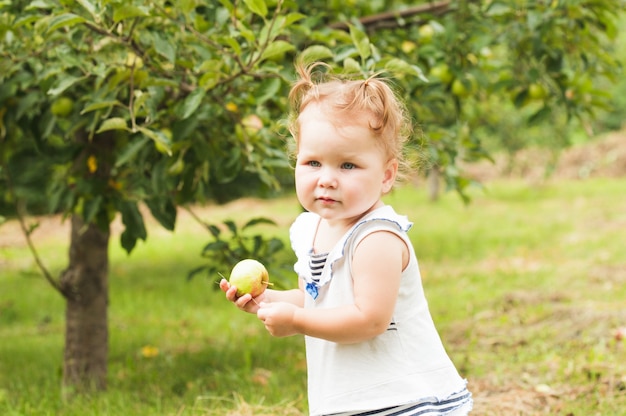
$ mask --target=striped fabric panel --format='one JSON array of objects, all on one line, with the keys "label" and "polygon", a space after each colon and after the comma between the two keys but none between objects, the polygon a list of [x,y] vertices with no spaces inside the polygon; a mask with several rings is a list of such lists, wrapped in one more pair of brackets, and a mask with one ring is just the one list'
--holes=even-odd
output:
[{"label": "striped fabric panel", "polygon": [[309,265],[311,272],[313,281],[318,282],[320,278],[329,253],[323,253],[321,254],[312,254],[309,261]]},{"label": "striped fabric panel", "polygon": [[432,400],[426,400],[415,403],[376,410],[363,412],[351,412],[335,414],[328,416],[370,416],[374,415],[379,416],[439,416],[448,414],[466,404],[471,400],[471,393],[466,389],[442,401]]}]

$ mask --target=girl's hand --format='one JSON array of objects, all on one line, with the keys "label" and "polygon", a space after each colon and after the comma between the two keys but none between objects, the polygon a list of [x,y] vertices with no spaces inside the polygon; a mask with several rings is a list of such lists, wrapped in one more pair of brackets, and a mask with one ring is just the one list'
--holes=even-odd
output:
[{"label": "girl's hand", "polygon": [[226,295],[226,299],[232,302],[241,310],[247,312],[256,314],[259,309],[259,305],[263,300],[265,296],[262,294],[254,298],[249,294],[245,294],[239,297],[236,296],[237,288],[231,285],[226,279],[222,279],[219,284],[220,288]]},{"label": "girl's hand", "polygon": [[284,302],[273,302],[271,303],[261,302],[257,312],[257,317],[264,322],[266,328],[270,334],[276,337],[283,337],[293,335],[299,333],[295,327],[294,318],[296,311],[298,307],[292,303]]}]

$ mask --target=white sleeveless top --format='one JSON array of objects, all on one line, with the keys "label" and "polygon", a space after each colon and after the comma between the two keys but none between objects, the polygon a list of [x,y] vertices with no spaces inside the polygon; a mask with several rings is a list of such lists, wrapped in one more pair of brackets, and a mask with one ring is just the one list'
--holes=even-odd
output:
[{"label": "white sleeveless top", "polygon": [[314,416],[351,411],[370,410],[411,403],[426,399],[444,400],[466,388],[466,381],[461,378],[445,351],[430,314],[422,285],[418,264],[413,247],[406,233],[412,225],[405,216],[400,216],[389,206],[383,206],[370,213],[351,228],[330,252],[318,281],[313,280],[309,264],[315,234],[320,218],[317,214],[306,212],[297,217],[290,230],[291,244],[298,258],[294,268],[306,285],[305,308],[331,308],[354,302],[351,262],[355,247],[366,236],[373,232],[384,230],[398,235],[409,246],[410,260],[401,277],[401,283],[392,321],[386,332],[368,341],[350,344],[340,344],[309,336],[305,336],[308,371],[308,392],[310,415]]}]

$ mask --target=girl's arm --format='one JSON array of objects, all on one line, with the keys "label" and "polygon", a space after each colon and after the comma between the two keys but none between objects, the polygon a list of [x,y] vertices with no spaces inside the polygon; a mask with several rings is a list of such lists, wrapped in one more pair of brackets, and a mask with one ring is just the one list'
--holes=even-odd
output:
[{"label": "girl's arm", "polygon": [[399,289],[402,270],[407,266],[409,257],[408,248],[402,239],[393,233],[382,231],[373,233],[362,240],[356,249],[352,261],[355,304],[326,309],[304,309],[287,303],[275,302],[269,303],[261,302],[257,314],[271,334],[277,336],[285,336],[299,333],[340,343],[353,343],[368,340],[386,331],[391,321]]}]

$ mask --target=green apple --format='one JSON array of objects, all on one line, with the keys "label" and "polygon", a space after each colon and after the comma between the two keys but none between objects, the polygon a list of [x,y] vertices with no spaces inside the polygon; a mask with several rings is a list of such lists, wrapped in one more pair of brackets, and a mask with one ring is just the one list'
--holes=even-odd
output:
[{"label": "green apple", "polygon": [[547,95],[547,92],[543,85],[536,83],[534,83],[529,86],[528,90],[528,94],[531,99],[535,99],[540,100],[544,99]]},{"label": "green apple", "polygon": [[477,85],[475,78],[469,74],[465,74],[464,80],[457,78],[453,81],[451,90],[453,94],[459,97],[463,98],[468,96],[472,94],[476,91]]},{"label": "green apple", "polygon": [[51,106],[51,111],[53,115],[60,117],[66,117],[72,112],[74,105],[74,101],[67,97],[60,97],[54,101]]},{"label": "green apple", "polygon": [[442,83],[447,85],[452,81],[453,75],[448,65],[443,63],[433,67],[430,71],[429,75],[437,79]]},{"label": "green apple", "polygon": [[429,43],[433,40],[432,39],[435,34],[435,30],[433,26],[427,23],[423,25],[418,28],[419,38],[423,43]]},{"label": "green apple", "polygon": [[404,40],[401,45],[401,49],[404,53],[409,54],[414,51],[417,47],[416,43],[409,40]]},{"label": "green apple", "polygon": [[452,85],[452,93],[458,96],[463,97],[468,95],[468,90],[460,79],[456,78],[458,79],[455,79]]},{"label": "green apple", "polygon": [[255,298],[264,292],[269,283],[269,274],[263,264],[256,260],[252,259],[244,259],[236,264],[231,271],[229,279],[229,283],[237,288],[237,297],[243,296],[245,294],[249,293]]}]

